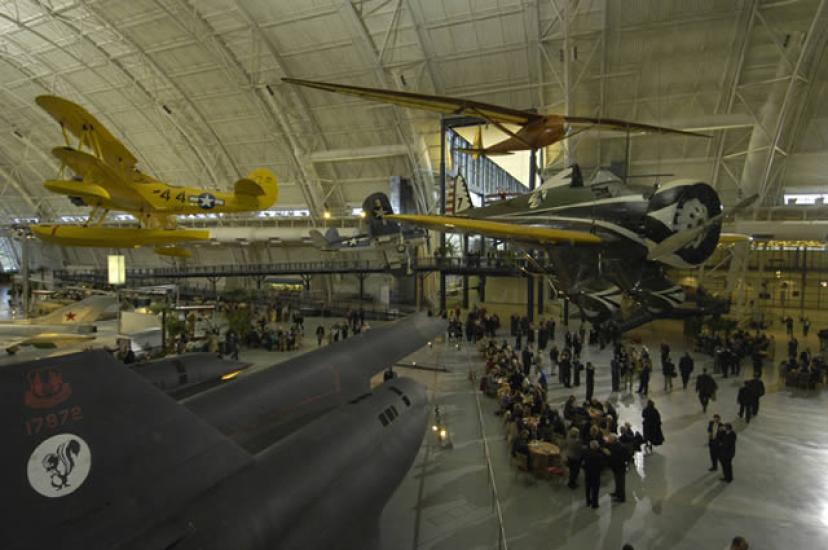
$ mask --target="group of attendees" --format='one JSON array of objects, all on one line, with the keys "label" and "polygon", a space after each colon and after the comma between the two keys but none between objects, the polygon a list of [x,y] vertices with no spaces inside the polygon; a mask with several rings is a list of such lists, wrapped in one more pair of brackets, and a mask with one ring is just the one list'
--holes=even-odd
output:
[{"label": "group of attendees", "polygon": [[446,316],[448,320],[448,341],[452,344],[460,344],[464,341],[471,343],[477,343],[482,339],[488,337],[494,337],[500,326],[500,320],[498,314],[490,313],[484,308],[479,308],[476,306],[467,312],[465,323],[462,321],[460,308],[456,308],[449,311]]},{"label": "group of attendees", "polygon": [[[553,443],[560,452],[557,463],[548,468],[548,473],[568,476],[568,485],[572,490],[577,487],[581,471],[583,471],[587,506],[597,509],[601,473],[606,467],[612,471],[615,482],[613,497],[618,503],[626,500],[625,477],[635,453],[640,451],[651,452],[653,447],[664,442],[660,415],[651,399],[642,413],[643,423],[643,435],[633,429],[629,422],[620,422],[615,408],[609,400],[602,402],[592,397],[590,387],[594,388],[594,368],[588,362],[586,368],[587,399],[580,401],[573,395],[569,395],[561,410],[548,404],[547,393],[550,382],[537,356],[524,348],[520,354],[505,341],[499,342],[491,338],[481,348],[486,361],[485,374],[481,380],[481,391],[498,399],[499,407],[497,414],[502,415],[512,456],[529,471],[535,470],[531,445],[537,442]],[[580,362],[581,349],[575,346],[581,336],[576,332],[565,338],[565,348],[556,359],[552,359],[552,372],[565,370],[567,361]]]}]

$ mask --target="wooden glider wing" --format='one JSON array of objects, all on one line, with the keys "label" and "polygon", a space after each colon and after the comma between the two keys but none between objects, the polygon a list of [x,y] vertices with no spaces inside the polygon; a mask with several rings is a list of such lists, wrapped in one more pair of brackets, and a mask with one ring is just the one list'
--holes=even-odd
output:
[{"label": "wooden glider wing", "polygon": [[387,103],[409,108],[426,110],[447,115],[457,115],[478,116],[493,122],[524,125],[544,117],[532,112],[515,109],[459,98],[422,94],[400,91],[352,86],[339,84],[287,78],[282,78],[286,83],[347,95],[359,97],[369,100]]},{"label": "wooden glider wing", "polygon": [[116,138],[91,114],[83,107],[61,97],[46,95],[36,97],[36,103],[61,125],[63,129],[68,131],[80,140],[81,144],[100,154],[101,159],[111,166],[123,170],[132,170],[138,161],[121,142]]},{"label": "wooden glider wing", "polygon": [[538,243],[543,245],[562,244],[568,244],[595,245],[604,242],[599,236],[588,232],[525,225],[455,216],[389,214],[385,218],[437,230],[479,234],[491,237]]},{"label": "wooden glider wing", "polygon": [[650,133],[683,135],[693,137],[701,137],[710,138],[711,136],[704,134],[670,128],[615,119],[605,118],[597,118],[573,116],[564,116],[560,115],[562,122],[567,124],[577,132],[585,130],[603,130],[618,131],[636,133]]}]

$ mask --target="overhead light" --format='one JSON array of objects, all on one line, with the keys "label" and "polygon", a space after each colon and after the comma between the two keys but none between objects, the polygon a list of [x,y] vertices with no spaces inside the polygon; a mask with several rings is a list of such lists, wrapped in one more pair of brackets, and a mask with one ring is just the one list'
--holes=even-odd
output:
[{"label": "overhead light", "polygon": [[324,211],[323,216],[324,219],[329,219],[331,218],[331,214],[328,210]]},{"label": "overhead light", "polygon": [[365,217],[366,219],[367,213],[363,210],[361,210],[359,213],[359,217],[364,219]]}]

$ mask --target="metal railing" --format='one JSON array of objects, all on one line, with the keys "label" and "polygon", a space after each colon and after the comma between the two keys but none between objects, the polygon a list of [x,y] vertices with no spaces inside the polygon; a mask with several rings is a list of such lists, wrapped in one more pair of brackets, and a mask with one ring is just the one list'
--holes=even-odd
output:
[{"label": "metal railing", "polygon": [[493,468],[490,448],[487,440],[476,374],[473,368],[467,351],[466,356],[469,372],[469,376],[472,386],[480,428],[482,442],[493,506],[498,522],[498,550],[508,550],[508,543],[506,535],[503,514]]},{"label": "metal railing", "polygon": [[[140,267],[127,268],[126,273],[128,279],[207,277],[260,276],[273,275],[303,275],[341,273],[384,273],[402,270],[421,271],[442,271],[475,274],[494,274],[511,275],[536,270],[537,264],[523,259],[469,257],[419,257],[411,260],[410,265],[404,264],[397,268],[393,268],[386,263],[368,260],[349,260],[294,262],[259,264],[225,264],[209,265],[197,264],[176,266]],[[106,270],[97,268],[62,270],[55,271],[55,277],[64,280],[95,280],[106,281]]]}]

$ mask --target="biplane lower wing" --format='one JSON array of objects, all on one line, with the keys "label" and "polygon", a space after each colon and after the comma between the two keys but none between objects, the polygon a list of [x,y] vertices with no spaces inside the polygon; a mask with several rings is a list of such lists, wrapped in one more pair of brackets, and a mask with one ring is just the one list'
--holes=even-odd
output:
[{"label": "biplane lower wing", "polygon": [[30,226],[32,233],[40,239],[50,243],[71,246],[108,247],[126,247],[155,246],[209,240],[209,230],[177,229],[123,228],[98,226],[88,227],[69,225],[50,225],[42,224]]}]

